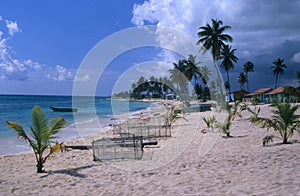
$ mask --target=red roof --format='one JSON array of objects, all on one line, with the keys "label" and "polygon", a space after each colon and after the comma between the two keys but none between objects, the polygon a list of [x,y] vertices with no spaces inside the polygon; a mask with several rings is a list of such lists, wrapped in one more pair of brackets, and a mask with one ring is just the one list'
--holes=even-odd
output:
[{"label": "red roof", "polygon": [[272,95],[270,94],[275,94],[284,92],[285,88],[283,87],[279,87],[275,89],[268,93],[266,94]]},{"label": "red roof", "polygon": [[250,96],[255,95],[262,94],[272,90],[272,88],[263,88],[259,89],[250,94],[245,95],[247,96]]},{"label": "red roof", "polygon": [[266,92],[270,90],[272,90],[272,88],[262,88],[254,92],[256,94],[261,94]]}]

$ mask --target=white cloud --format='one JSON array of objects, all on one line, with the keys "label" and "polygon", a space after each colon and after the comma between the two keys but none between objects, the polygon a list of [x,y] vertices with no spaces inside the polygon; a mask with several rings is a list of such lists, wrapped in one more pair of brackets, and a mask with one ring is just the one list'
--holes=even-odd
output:
[{"label": "white cloud", "polygon": [[74,77],[72,72],[66,68],[60,65],[56,65],[56,70],[51,74],[47,74],[45,77],[48,79],[61,82],[62,81],[64,81],[69,80],[74,78],[72,77]]},{"label": "white cloud", "polygon": [[291,60],[296,63],[300,63],[300,52],[296,53],[295,53]]},{"label": "white cloud", "polygon": [[18,60],[11,57],[6,48],[1,48],[0,53],[0,73],[2,78],[5,78],[10,80],[14,79],[21,80],[25,80],[28,78],[26,74],[27,74],[27,70],[23,63],[19,62]]},{"label": "white cloud", "polygon": [[13,38],[12,36],[16,33],[21,32],[18,26],[17,22],[13,22],[9,20],[3,20],[0,15],[0,23],[2,20],[6,22],[6,26],[8,30],[8,34],[3,32],[7,32],[0,29],[0,79],[17,80],[28,80],[29,76],[33,77],[34,73],[38,73],[38,75],[46,75],[46,78],[56,81],[65,81],[73,79],[73,73],[69,70],[60,65],[56,65],[55,69],[51,66],[45,65],[38,62],[34,61],[29,58],[26,60],[21,60],[14,58],[11,54],[11,48],[6,41]]},{"label": "white cloud", "polygon": [[40,71],[42,69],[43,65],[39,64],[38,62],[34,62],[30,59],[26,59],[28,60],[24,61],[24,64],[36,71]]},{"label": "white cloud", "polygon": [[135,4],[133,10],[133,14],[132,23],[139,25],[143,25],[149,23],[156,23],[159,25],[171,27],[179,29],[183,29],[186,28],[185,24],[191,22],[191,1],[189,0],[178,1],[168,0],[152,0],[146,1],[140,5]]},{"label": "white cloud", "polygon": [[89,74],[87,74],[81,77],[75,77],[75,80],[78,81],[84,82],[89,81],[91,81],[91,78]]},{"label": "white cloud", "polygon": [[19,30],[17,22],[13,22],[13,21],[6,20],[6,26],[10,35],[12,36],[16,33],[20,32],[20,28]]}]

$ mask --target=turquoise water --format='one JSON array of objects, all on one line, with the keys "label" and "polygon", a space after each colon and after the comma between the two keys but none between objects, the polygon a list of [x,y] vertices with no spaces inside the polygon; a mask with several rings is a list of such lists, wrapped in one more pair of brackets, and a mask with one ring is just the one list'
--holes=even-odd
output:
[{"label": "turquoise water", "polygon": [[[12,129],[8,128],[5,122],[10,121],[21,123],[26,131],[30,131],[31,119],[31,110],[35,105],[39,105],[46,112],[49,119],[60,117],[64,118],[68,123],[68,128],[60,133],[60,140],[64,141],[79,136],[74,124],[75,124],[73,113],[65,112],[53,112],[48,106],[65,107],[72,107],[72,96],[49,96],[27,95],[0,95],[0,155],[12,154],[26,151],[30,149],[27,144],[16,138],[15,133]],[[108,100],[101,97],[80,97],[77,101],[78,111],[76,114],[76,123],[83,123],[93,120],[90,118],[98,118],[103,127],[115,122],[113,120],[114,115],[119,115],[123,113],[136,112],[147,108],[151,106],[151,103],[137,102],[131,102],[116,100]],[[92,113],[92,108],[85,106],[94,101],[94,109],[96,114]]]}]

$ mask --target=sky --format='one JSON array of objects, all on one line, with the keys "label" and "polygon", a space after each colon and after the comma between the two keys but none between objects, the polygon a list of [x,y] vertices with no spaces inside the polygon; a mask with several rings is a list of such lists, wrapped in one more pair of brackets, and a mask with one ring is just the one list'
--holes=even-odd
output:
[{"label": "sky", "polygon": [[[232,47],[236,49],[236,55],[239,59],[234,69],[230,71],[230,78],[233,90],[238,90],[237,76],[242,70],[242,65],[249,60],[255,64],[255,73],[249,73],[250,91],[265,87],[274,87],[274,76],[270,67],[277,58],[281,58],[288,67],[278,81],[279,86],[289,85],[296,86],[297,84],[293,71],[300,70],[300,24],[298,20],[300,16],[300,0],[278,0],[274,1],[264,0],[149,0],[116,0],[106,1],[88,0],[84,1],[62,0],[48,0],[44,1],[30,0],[0,0],[0,94],[32,94],[55,95],[72,95],[74,80],[83,81],[91,80],[91,75],[76,77],[76,73],[85,57],[95,45],[110,36],[127,28],[151,25],[171,27],[189,34],[197,39],[198,28],[212,22],[211,18],[222,20],[224,25],[228,25],[232,28],[225,32],[233,37]],[[96,95],[110,95],[115,84],[119,77],[131,67],[139,63],[150,61],[161,61],[166,62],[164,66],[157,65],[153,74],[157,77],[168,75],[167,71],[172,65],[172,61],[177,61],[176,57],[168,52],[154,47],[128,51],[114,59],[106,68],[99,78]]]}]

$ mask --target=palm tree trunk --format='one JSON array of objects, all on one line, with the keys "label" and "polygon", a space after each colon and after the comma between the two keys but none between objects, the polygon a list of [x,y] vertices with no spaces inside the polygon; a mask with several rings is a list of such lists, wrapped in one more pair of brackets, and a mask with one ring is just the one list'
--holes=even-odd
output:
[{"label": "palm tree trunk", "polygon": [[278,74],[276,74],[275,83],[275,90],[277,87]]},{"label": "palm tree trunk", "polygon": [[247,84],[247,90],[249,93],[249,83],[248,72],[246,72]]},{"label": "palm tree trunk", "polygon": [[229,86],[229,90],[228,88],[229,92],[228,91],[229,95],[231,91],[231,86],[230,88],[231,84],[230,86],[229,75],[229,71],[227,71],[227,79]]},{"label": "palm tree trunk", "polygon": [[285,131],[283,135],[283,144],[287,144],[287,131]]},{"label": "palm tree trunk", "polygon": [[216,64],[216,57],[213,55],[214,66],[217,73],[217,78],[218,76],[217,81],[218,79],[217,83],[219,83],[220,96],[221,102],[223,102],[224,104],[225,100],[225,96],[222,95],[224,95],[221,83],[221,78],[218,68]]},{"label": "palm tree trunk", "polygon": [[43,169],[43,160],[40,156],[37,162],[37,173],[43,173],[44,172]]}]

